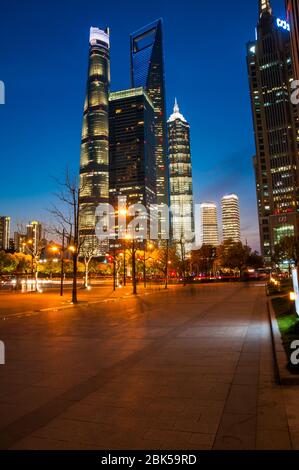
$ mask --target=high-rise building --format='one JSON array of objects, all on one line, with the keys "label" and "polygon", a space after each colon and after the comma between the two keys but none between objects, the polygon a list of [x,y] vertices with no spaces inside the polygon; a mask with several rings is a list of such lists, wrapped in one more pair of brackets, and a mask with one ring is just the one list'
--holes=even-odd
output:
[{"label": "high-rise building", "polygon": [[177,241],[184,240],[186,244],[185,249],[189,252],[192,248],[194,240],[194,211],[193,202],[192,171],[190,142],[190,127],[184,116],[180,113],[178,104],[176,98],[173,113],[168,120],[169,165],[170,185],[170,202],[172,218],[172,238]]},{"label": "high-rise building", "polygon": [[14,247],[16,252],[25,253],[26,251],[26,234],[23,234],[18,232],[14,232]]},{"label": "high-rise building", "polygon": [[230,240],[234,242],[241,242],[240,225],[240,217],[239,200],[237,194],[230,194],[222,197],[222,229],[223,241]]},{"label": "high-rise building", "polygon": [[43,228],[41,223],[37,221],[32,221],[26,228],[26,241],[32,241],[32,250],[36,253],[39,251],[40,247],[39,248],[40,243],[44,237],[44,235]]},{"label": "high-rise building", "polygon": [[109,100],[109,164],[110,172],[109,183],[110,203],[115,209],[116,215],[118,210],[118,197],[125,198],[127,208],[135,204],[141,204],[147,209],[148,215],[150,204],[156,204],[156,169],[155,152],[154,111],[153,103],[144,89],[141,87],[110,93]]},{"label": "high-rise building", "polygon": [[[96,217],[96,210],[99,204],[107,204],[109,201],[109,149],[108,100],[110,81],[110,48],[109,29],[104,31],[93,27],[90,30],[90,40],[88,73],[86,97],[84,108],[83,127],[82,132],[80,166],[80,185],[81,189],[80,200],[80,215],[79,219],[80,237],[84,237],[85,243],[92,243],[95,237]],[[102,247],[103,251],[108,248]]]},{"label": "high-rise building", "polygon": [[219,244],[218,226],[217,213],[217,208],[216,204],[212,203],[200,203],[200,245],[207,245],[218,246]]},{"label": "high-rise building", "polygon": [[132,87],[144,87],[153,102],[155,113],[156,156],[157,178],[157,203],[169,205],[169,184],[167,138],[166,116],[165,95],[164,62],[163,51],[163,42],[162,19],[156,21],[132,34],[130,39],[131,45],[131,77]]},{"label": "high-rise building", "polygon": [[299,0],[286,0],[287,10],[287,19],[290,23],[291,35],[293,58],[293,63],[295,79],[299,80]]},{"label": "high-rise building", "polygon": [[9,249],[10,229],[10,217],[4,216],[0,216],[0,250],[7,250]]},{"label": "high-rise building", "polygon": [[290,28],[286,21],[275,17],[269,1],[260,0],[260,16],[257,28],[256,41],[249,43],[247,47],[247,57],[255,137],[256,155],[254,159],[261,247],[261,251],[266,261],[270,263],[275,244],[286,235],[299,235],[298,174],[299,129],[298,110],[291,102],[291,83],[294,77],[291,56]]}]

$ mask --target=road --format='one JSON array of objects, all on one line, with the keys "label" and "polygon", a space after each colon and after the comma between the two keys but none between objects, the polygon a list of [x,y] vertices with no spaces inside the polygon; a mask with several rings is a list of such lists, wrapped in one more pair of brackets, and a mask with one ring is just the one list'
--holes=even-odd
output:
[{"label": "road", "polygon": [[0,338],[6,346],[6,364],[0,368],[0,449],[251,449],[299,449],[299,387],[281,387],[275,383],[272,350],[264,288],[261,284],[237,284],[182,286],[138,296],[122,295],[99,298],[97,303],[82,302],[79,306],[29,313],[19,316],[13,315],[24,309],[24,300],[16,294],[0,324]]}]

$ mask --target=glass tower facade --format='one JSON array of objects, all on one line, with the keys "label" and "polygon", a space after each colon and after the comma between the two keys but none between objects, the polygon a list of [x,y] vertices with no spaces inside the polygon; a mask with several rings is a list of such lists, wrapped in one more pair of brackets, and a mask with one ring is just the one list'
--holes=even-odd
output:
[{"label": "glass tower facade", "polygon": [[[104,31],[97,28],[90,28],[90,40],[88,74],[86,97],[84,108],[83,124],[81,146],[80,169],[80,212],[79,221],[80,237],[84,237],[85,246],[94,242],[96,222],[96,208],[100,203],[104,204],[109,202],[109,146],[108,101],[110,81],[110,61],[109,52],[110,48],[109,33],[108,28]],[[99,248],[99,255],[108,250],[104,242]]]},{"label": "glass tower facade", "polygon": [[219,244],[218,224],[217,213],[217,207],[215,203],[211,203],[207,202],[208,203],[200,203],[200,245],[205,245],[218,246]]},{"label": "glass tower facade", "polygon": [[292,46],[293,56],[293,62],[295,77],[296,80],[299,80],[299,0],[286,0],[287,10],[287,19],[290,23],[291,31]]},{"label": "glass tower facade", "polygon": [[165,96],[164,61],[163,54],[163,41],[162,20],[160,19],[132,34],[130,39],[131,49],[131,79],[132,87],[144,87],[153,103],[155,113],[156,159],[157,174],[156,178],[157,198],[157,203],[169,205],[169,183],[168,162],[167,139]]},{"label": "glass tower facade", "polygon": [[247,47],[247,58],[255,138],[256,154],[254,158],[261,248],[262,254],[267,262],[270,262],[274,247],[286,230],[288,234],[299,235],[298,199],[299,191],[298,182],[299,130],[298,107],[291,104],[291,83],[294,77],[291,56],[291,44],[288,24],[273,15],[270,1],[260,0],[260,16],[258,24],[256,41],[249,43]]},{"label": "glass tower facade", "polygon": [[[139,88],[120,91],[111,93],[109,99],[109,148],[110,178],[109,183],[110,203],[115,209],[116,219],[118,214],[118,197],[126,198],[126,209],[134,204],[142,204],[147,210],[147,219],[150,205],[156,204],[156,172],[154,123],[155,117],[153,104],[150,98],[143,88]],[[142,238],[147,238],[147,234],[142,234]]]},{"label": "glass tower facade", "polygon": [[231,194],[223,196],[222,201],[222,229],[223,241],[230,240],[237,243],[241,241],[240,226],[240,217],[239,200],[237,194]]},{"label": "glass tower facade", "polygon": [[168,121],[169,166],[170,184],[170,201],[172,220],[172,236],[175,241],[185,240],[185,251],[191,251],[194,240],[194,209],[193,202],[192,171],[190,141],[190,127],[183,115],[179,112],[179,108],[176,99],[173,112]]}]

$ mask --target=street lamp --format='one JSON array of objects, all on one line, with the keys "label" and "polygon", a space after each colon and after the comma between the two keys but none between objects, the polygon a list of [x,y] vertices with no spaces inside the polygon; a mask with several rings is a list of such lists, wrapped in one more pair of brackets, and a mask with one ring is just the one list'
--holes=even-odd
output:
[{"label": "street lamp", "polygon": [[[60,280],[60,296],[63,296],[63,292],[64,270],[64,261],[65,241],[65,230],[63,230],[62,235],[62,246],[60,252],[61,265]],[[51,250],[55,253],[59,252],[59,248],[57,246],[53,246],[52,245]],[[75,247],[71,247],[70,245],[69,249],[71,252],[73,248],[75,252]]]},{"label": "street lamp", "polygon": [[136,295],[137,293],[136,271],[136,267],[135,248],[135,240],[134,233],[132,237],[130,234],[126,234],[126,239],[131,239],[132,241],[132,275],[133,291],[133,295]]},{"label": "street lamp", "polygon": [[147,244],[147,241],[145,241],[144,250],[143,268],[143,274],[144,284],[144,288],[146,288],[146,262],[148,258],[146,258],[146,254],[147,248],[151,249],[153,248],[153,244],[151,243]]}]

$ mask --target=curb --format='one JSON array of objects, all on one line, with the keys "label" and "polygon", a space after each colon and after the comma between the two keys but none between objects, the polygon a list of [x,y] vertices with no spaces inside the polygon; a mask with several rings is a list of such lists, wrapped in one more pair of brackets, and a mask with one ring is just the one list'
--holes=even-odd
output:
[{"label": "curb", "polygon": [[267,304],[268,306],[269,322],[270,322],[272,341],[273,349],[275,364],[275,373],[278,383],[282,385],[299,385],[299,375],[295,375],[290,372],[287,368],[287,355],[284,348],[278,325],[272,304],[271,300],[268,300]]},{"label": "curb", "polygon": [[3,320],[3,321],[11,319],[20,318],[28,316],[37,315],[44,312],[59,311],[67,309],[85,307],[103,303],[114,302],[131,298],[137,298],[143,296],[147,296],[156,293],[169,292],[169,290],[158,288],[160,289],[154,289],[147,292],[143,291],[134,295],[130,293],[120,296],[112,296],[97,300],[86,301],[78,302],[78,304],[73,304],[70,302],[64,305],[53,307],[38,309],[29,311],[14,313],[6,315],[0,316],[0,321]]}]

